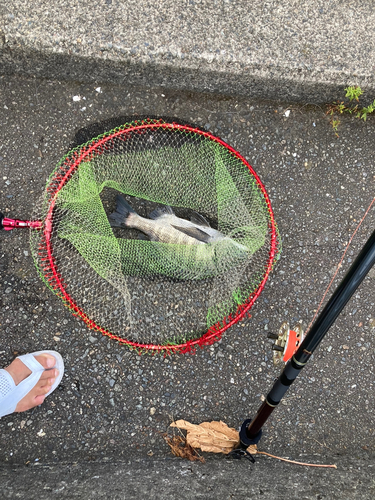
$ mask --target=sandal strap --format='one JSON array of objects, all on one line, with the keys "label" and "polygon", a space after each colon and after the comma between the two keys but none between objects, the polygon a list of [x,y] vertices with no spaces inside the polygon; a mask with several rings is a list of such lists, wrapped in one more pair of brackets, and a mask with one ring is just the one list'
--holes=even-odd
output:
[{"label": "sandal strap", "polygon": [[9,393],[13,391],[15,384],[13,379],[11,375],[6,370],[2,369],[0,369],[0,404],[2,408],[2,401]]},{"label": "sandal strap", "polygon": [[40,371],[44,371],[45,369],[37,360],[35,357],[35,353],[33,354],[29,353],[27,354],[18,356],[17,359],[19,359],[29,368],[31,372]]}]

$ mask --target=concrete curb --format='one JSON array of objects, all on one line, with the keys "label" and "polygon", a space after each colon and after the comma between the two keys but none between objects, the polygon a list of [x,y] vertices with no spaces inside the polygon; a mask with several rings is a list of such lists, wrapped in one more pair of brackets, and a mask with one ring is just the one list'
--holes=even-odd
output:
[{"label": "concrete curb", "polygon": [[317,0],[296,5],[289,1],[271,1],[263,5],[248,5],[236,0],[207,1],[165,0],[159,6],[148,0],[130,1],[121,6],[111,1],[90,3],[90,10],[73,0],[54,0],[47,5],[41,0],[35,0],[32,11],[19,0],[15,0],[2,8],[0,30],[0,72],[4,74],[19,73],[44,78],[158,87],[278,100],[318,103],[329,102],[343,97],[343,88],[349,85],[359,85],[366,91],[361,104],[372,101],[375,89],[375,9],[371,2],[354,2],[348,6],[335,1],[328,3]]},{"label": "concrete curb", "polygon": [[302,461],[313,463],[337,464],[337,469],[327,468],[303,467],[265,458],[257,459],[255,465],[246,460],[226,460],[223,456],[210,458],[205,464],[178,459],[134,460],[118,463],[42,464],[26,466],[1,466],[0,471],[1,484],[0,491],[3,499],[21,498],[26,493],[29,500],[41,500],[48,499],[57,494],[60,499],[87,499],[96,498],[127,499],[152,498],[165,500],[183,498],[188,500],[214,498],[220,500],[234,497],[238,499],[250,499],[266,498],[270,500],[324,499],[335,500],[371,500],[375,493],[375,484],[373,478],[373,466],[362,459],[351,457],[300,457]]},{"label": "concrete curb", "polygon": [[[72,56],[66,53],[59,53],[26,49],[11,49],[5,47],[0,53],[1,74],[12,74],[16,73],[48,79],[119,84],[148,87],[163,87],[169,89],[243,96],[263,99],[320,104],[333,101],[344,96],[343,89],[350,84],[358,85],[369,94],[375,94],[375,80],[365,77],[353,79],[345,73],[334,75],[329,79],[325,73],[289,71],[282,68],[276,68],[271,71],[267,68],[247,68],[247,72],[222,72],[217,68],[210,68],[208,64],[199,68],[194,65],[190,67],[171,63],[167,64],[163,62],[149,64],[140,62],[134,62],[130,59],[121,61],[116,59],[97,59],[90,57]],[[363,104],[369,104],[363,99]]]}]

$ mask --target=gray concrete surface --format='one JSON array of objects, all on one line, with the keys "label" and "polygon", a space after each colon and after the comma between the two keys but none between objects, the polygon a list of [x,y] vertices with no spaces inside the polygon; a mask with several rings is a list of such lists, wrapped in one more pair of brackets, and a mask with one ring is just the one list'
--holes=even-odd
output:
[{"label": "gray concrete surface", "polygon": [[0,7],[0,73],[4,74],[13,72],[41,77],[92,82],[96,81],[189,90],[293,101],[321,103],[335,100],[346,85],[358,85],[367,90],[368,100],[375,89],[375,8],[372,0],[343,2],[339,0],[275,0],[264,2],[233,0],[167,0],[160,2],[149,0],[134,0],[123,2],[116,0],[96,0],[88,4],[77,0],[33,0],[32,4],[19,0],[6,0]]},{"label": "gray concrete surface", "polygon": [[265,458],[252,465],[245,461],[231,462],[224,459],[213,459],[204,464],[186,463],[179,459],[134,460],[123,463],[97,464],[42,465],[26,467],[0,467],[1,493],[4,500],[19,498],[37,500],[41,498],[135,500],[142,498],[151,498],[167,500],[185,499],[189,500],[230,499],[312,500],[372,500],[375,494],[374,465],[357,458],[341,457],[336,460],[339,469],[327,469],[305,468],[291,465]]},{"label": "gray concrete surface", "polygon": [[[287,488],[289,498],[357,498],[372,498],[374,485],[371,473],[375,454],[374,376],[375,274],[373,269],[336,322],[315,355],[265,427],[260,449],[292,459],[322,463],[338,463],[339,471],[305,469],[262,458],[255,467],[241,461],[228,465],[224,458],[208,457],[206,466],[166,459],[171,456],[163,437],[172,419],[184,418],[195,423],[221,419],[234,428],[253,415],[279,372],[272,364],[271,342],[266,333],[277,329],[284,320],[309,322],[348,240],[373,197],[375,182],[373,160],[374,120],[371,116],[366,123],[352,117],[343,118],[336,138],[324,108],[149,88],[101,84],[101,94],[96,89],[100,82],[89,84],[36,79],[13,75],[0,78],[0,206],[8,216],[28,219],[42,192],[45,181],[70,144],[76,130],[97,121],[120,115],[146,114],[175,116],[211,130],[248,158],[268,190],[283,240],[283,255],[265,289],[252,311],[252,317],[231,328],[219,343],[191,355],[167,358],[140,356],[90,330],[68,312],[38,278],[30,256],[28,234],[20,230],[1,234],[0,366],[8,364],[15,354],[46,348],[59,350],[65,359],[66,371],[61,387],[42,406],[23,414],[14,414],[0,419],[1,497],[21,499],[27,484],[46,485],[44,491],[35,490],[33,498],[63,497],[65,490],[79,498],[92,498],[98,490],[103,497],[106,488],[113,492],[113,498],[125,498],[129,486],[135,499],[149,488],[156,498],[174,498],[182,483],[187,497],[208,498],[213,490],[216,498],[248,498],[241,474],[254,485],[253,498],[287,498],[280,488]],[[375,212],[373,208],[353,242],[336,282],[336,285],[374,228]],[[78,464],[77,475],[71,475],[72,464]]]}]

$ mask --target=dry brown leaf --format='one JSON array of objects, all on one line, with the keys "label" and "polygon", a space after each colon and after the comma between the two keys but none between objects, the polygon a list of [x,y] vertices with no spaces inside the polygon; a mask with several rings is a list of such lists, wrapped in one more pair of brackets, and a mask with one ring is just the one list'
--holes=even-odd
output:
[{"label": "dry brown leaf", "polygon": [[164,436],[165,440],[170,447],[173,454],[178,457],[185,458],[191,461],[195,461],[199,460],[200,462],[205,463],[204,457],[198,455],[197,451],[193,447],[186,443],[186,441],[183,437],[179,436],[167,437],[169,436]]},{"label": "dry brown leaf", "polygon": [[177,420],[179,421],[172,422],[170,425],[170,427],[176,427],[180,429],[189,430],[191,430],[198,426],[196,424],[192,424],[189,422],[185,420]]},{"label": "dry brown leaf", "polygon": [[[229,427],[221,421],[204,422],[198,425],[196,425],[184,420],[179,420],[170,424],[171,427],[176,427],[187,431],[186,439],[176,435],[173,439],[169,438],[166,439],[174,454],[180,456],[193,460],[199,460],[203,461],[203,457],[199,457],[195,449],[199,448],[204,452],[223,453],[227,454],[238,447],[240,443],[239,434],[235,429]],[[310,464],[294,461],[273,455],[262,451],[258,451],[257,445],[250,445],[246,451],[252,455],[260,454],[287,462],[303,466],[330,468],[337,468],[336,465],[332,465]]]},{"label": "dry brown leaf", "polygon": [[257,446],[258,445],[251,445],[245,450],[252,455],[254,455],[258,453]]},{"label": "dry brown leaf", "polygon": [[233,440],[239,440],[239,434],[237,430],[233,428],[229,428],[224,422],[211,421],[210,423],[208,422],[204,422],[199,425],[205,428],[210,429],[211,429],[217,432],[219,432],[225,435],[228,439]]},{"label": "dry brown leaf", "polygon": [[171,424],[171,427],[176,427],[187,431],[186,442],[194,448],[200,448],[202,451],[227,454],[239,445],[239,434],[235,429],[227,427],[226,423],[213,421],[211,422],[204,422],[198,425],[192,424],[184,420],[179,420]]}]

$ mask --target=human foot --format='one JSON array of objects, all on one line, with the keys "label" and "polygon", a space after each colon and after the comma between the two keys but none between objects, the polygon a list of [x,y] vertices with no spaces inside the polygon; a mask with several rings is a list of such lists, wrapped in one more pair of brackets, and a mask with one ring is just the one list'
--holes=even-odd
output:
[{"label": "human foot", "polygon": [[[25,411],[43,403],[46,395],[49,392],[59,373],[57,369],[53,368],[56,363],[56,359],[51,355],[41,354],[34,357],[45,369],[41,374],[40,379],[30,392],[17,404],[15,412],[20,412]],[[33,372],[17,357],[5,370],[11,375],[17,387],[20,382],[28,377]]]},{"label": "human foot", "polygon": [[63,360],[59,354],[53,351],[43,351],[16,358],[10,365],[3,370],[0,370],[0,417],[15,412],[22,412],[41,404],[47,395],[55,389],[60,382],[63,374],[64,368]]}]

